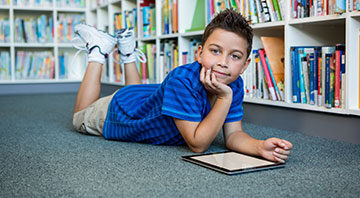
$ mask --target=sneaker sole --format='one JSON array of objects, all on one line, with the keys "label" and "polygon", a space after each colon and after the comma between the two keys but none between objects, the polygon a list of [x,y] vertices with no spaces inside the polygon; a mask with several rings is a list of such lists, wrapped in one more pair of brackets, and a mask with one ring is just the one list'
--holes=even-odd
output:
[{"label": "sneaker sole", "polygon": [[116,44],[117,42],[115,37],[104,31],[96,29],[96,28],[87,24],[80,24],[76,25],[81,29],[82,29],[82,27],[86,29],[90,29],[89,33],[90,32],[92,34],[96,32],[97,34],[101,32],[102,33],[104,33],[106,39],[112,43],[112,44]]}]

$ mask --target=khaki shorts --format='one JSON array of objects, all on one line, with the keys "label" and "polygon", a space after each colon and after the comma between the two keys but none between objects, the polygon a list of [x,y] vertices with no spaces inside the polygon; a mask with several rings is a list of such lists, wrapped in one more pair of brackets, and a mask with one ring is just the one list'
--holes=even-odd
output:
[{"label": "khaki shorts", "polygon": [[103,134],[103,128],[107,113],[108,107],[110,103],[112,98],[116,92],[115,93],[109,96],[101,98],[96,101],[86,108],[80,111],[75,113],[73,119],[73,125],[76,130],[82,133],[87,134],[102,136]]}]

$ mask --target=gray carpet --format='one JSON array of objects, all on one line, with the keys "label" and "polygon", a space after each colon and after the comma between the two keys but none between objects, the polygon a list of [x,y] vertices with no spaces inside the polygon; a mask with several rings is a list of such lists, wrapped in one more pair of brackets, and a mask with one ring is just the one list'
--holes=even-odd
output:
[{"label": "gray carpet", "polygon": [[[284,197],[360,197],[360,146],[306,135],[289,131],[280,130],[244,123],[244,129],[254,137],[263,139],[274,136],[290,140],[295,146],[285,168],[232,176],[228,176],[181,160],[180,156],[192,154],[186,146],[157,146],[135,143],[128,143],[116,141],[109,141],[99,137],[83,135],[73,131],[71,121],[72,106],[75,100],[75,94],[54,94],[50,95],[34,95],[0,96],[0,197]],[[220,134],[207,152],[225,151]]]}]

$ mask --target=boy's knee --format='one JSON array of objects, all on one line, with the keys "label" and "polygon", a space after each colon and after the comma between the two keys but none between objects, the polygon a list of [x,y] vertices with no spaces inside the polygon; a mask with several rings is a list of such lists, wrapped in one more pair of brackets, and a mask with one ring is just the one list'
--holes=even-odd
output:
[{"label": "boy's knee", "polygon": [[79,112],[75,112],[73,113],[72,122],[73,126],[77,131],[81,131],[81,127],[83,123],[83,119],[81,119],[81,114]]}]

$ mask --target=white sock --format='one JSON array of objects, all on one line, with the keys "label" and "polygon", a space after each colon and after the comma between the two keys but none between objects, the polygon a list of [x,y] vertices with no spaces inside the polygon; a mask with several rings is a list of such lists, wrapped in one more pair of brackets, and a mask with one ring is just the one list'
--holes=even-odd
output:
[{"label": "white sock", "polygon": [[88,56],[88,62],[97,62],[101,64],[104,64],[105,62],[105,56],[100,53],[98,48],[94,48],[90,53]]},{"label": "white sock", "polygon": [[120,56],[122,63],[129,63],[137,61],[136,60],[136,56],[134,51],[130,56],[123,56],[121,54],[121,58]]}]

